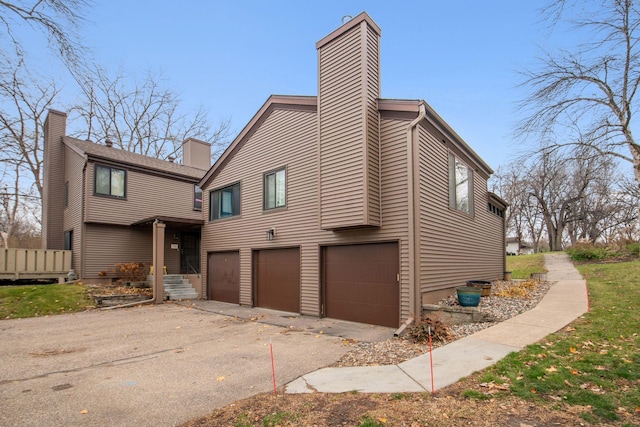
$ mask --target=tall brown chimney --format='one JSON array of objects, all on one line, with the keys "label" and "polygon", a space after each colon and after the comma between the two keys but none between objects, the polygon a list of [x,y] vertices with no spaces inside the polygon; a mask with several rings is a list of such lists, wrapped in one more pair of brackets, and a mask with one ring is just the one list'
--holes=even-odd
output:
[{"label": "tall brown chimney", "polygon": [[379,46],[381,31],[378,25],[363,11],[317,43],[319,70],[318,102],[320,163],[320,226],[325,229],[335,229],[368,226],[381,226],[380,205],[380,149],[378,100],[380,96]]},{"label": "tall brown chimney", "polygon": [[64,249],[64,232],[63,228],[64,208],[64,169],[64,148],[62,140],[66,133],[66,124],[67,114],[54,110],[49,110],[44,126],[44,142],[42,212],[42,243],[44,249]]}]

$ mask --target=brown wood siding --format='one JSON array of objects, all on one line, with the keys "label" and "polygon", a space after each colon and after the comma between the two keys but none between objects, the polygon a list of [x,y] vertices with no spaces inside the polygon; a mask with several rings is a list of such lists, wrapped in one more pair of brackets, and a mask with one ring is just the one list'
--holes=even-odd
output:
[{"label": "brown wood siding", "polygon": [[69,149],[65,149],[64,172],[64,182],[68,182],[68,204],[64,211],[63,232],[73,231],[73,239],[72,246],[73,250],[72,263],[72,267],[79,277],[83,277],[84,272],[81,269],[81,258],[83,253],[82,240],[82,231],[83,233],[82,220],[83,184],[83,175],[84,158]]},{"label": "brown wood siding", "polygon": [[130,227],[120,226],[85,224],[85,241],[84,262],[86,270],[84,274],[84,278],[96,278],[101,270],[108,271],[117,263],[138,262],[152,263],[152,244],[153,238],[151,228],[135,229]]},{"label": "brown wood siding", "polygon": [[367,179],[366,179],[368,195],[367,224],[380,226],[381,221],[380,186],[380,118],[378,110],[378,99],[380,98],[379,39],[371,27],[367,27],[365,44],[366,48],[365,64],[366,82],[366,95],[365,100],[366,122],[367,154]]},{"label": "brown wood siding", "polygon": [[44,249],[63,249],[64,243],[63,239],[64,235],[64,206],[63,202],[64,192],[65,157],[62,139],[66,132],[66,114],[50,110],[44,125],[44,135],[43,186],[42,238]]},{"label": "brown wood siding", "polygon": [[419,129],[420,146],[419,150],[420,196],[419,222],[420,258],[420,284],[422,293],[463,285],[468,279],[493,280],[502,277],[503,267],[502,228],[494,215],[488,212],[486,206],[488,198],[487,180],[477,172],[473,173],[474,185],[474,217],[449,208],[448,157],[448,146],[421,125]]},{"label": "brown wood siding", "polygon": [[379,120],[377,110],[377,100],[379,96],[379,63],[378,36],[363,22],[319,49],[319,125],[320,151],[320,220],[322,228],[329,229],[380,224],[379,181]]},{"label": "brown wood siding", "polygon": [[94,173],[95,163],[89,163],[87,170],[87,210],[85,221],[125,225],[131,224],[143,219],[159,215],[170,217],[193,219],[202,219],[201,212],[193,210],[193,192],[195,182],[191,183],[170,179],[164,177],[128,170],[126,176],[126,199],[121,199],[94,195]]},{"label": "brown wood siding", "polygon": [[254,251],[254,268],[256,305],[260,307],[297,313],[300,311],[300,248],[284,248],[282,249],[270,249]]},{"label": "brown wood siding", "polygon": [[[252,250],[280,247],[300,247],[301,276],[300,311],[304,314],[320,316],[320,245],[367,243],[386,241],[400,241],[401,311],[404,320],[409,314],[407,219],[406,128],[409,122],[402,120],[381,120],[381,134],[384,142],[381,146],[382,204],[384,223],[379,229],[371,228],[331,232],[320,228],[318,212],[317,116],[314,112],[274,109],[260,126],[245,142],[242,147],[215,176],[204,190],[203,217],[208,218],[209,191],[234,182],[241,182],[241,216],[205,223],[202,234],[202,261],[205,266],[206,252],[240,250],[240,300],[242,305],[253,305],[252,292]],[[263,173],[283,165],[287,166],[287,208],[263,212]],[[266,241],[266,230],[273,227],[278,230],[274,241]]]}]

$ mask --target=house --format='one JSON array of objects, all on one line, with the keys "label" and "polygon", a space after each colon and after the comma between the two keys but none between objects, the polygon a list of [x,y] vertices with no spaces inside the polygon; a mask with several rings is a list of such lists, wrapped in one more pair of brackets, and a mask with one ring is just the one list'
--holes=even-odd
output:
[{"label": "house", "polygon": [[491,169],[424,100],[380,99],[380,28],[364,11],[318,42],[318,96],[271,96],[198,184],[203,189],[202,266],[202,297],[232,303],[396,327],[422,311],[422,304],[435,302],[469,279],[502,279],[505,269],[505,202],[486,188]]},{"label": "house", "polygon": [[318,41],[318,96],[271,96],[212,167],[198,160],[209,158],[207,144],[194,140],[185,141],[182,165],[125,152],[111,147],[65,136],[65,113],[50,111],[45,128],[45,189],[43,224],[44,248],[74,248],[73,267],[82,278],[97,277],[101,271],[118,262],[137,261],[149,262],[152,257],[152,224],[165,224],[164,242],[160,240],[169,273],[200,273],[197,290],[201,298],[304,314],[396,327],[421,314],[423,304],[436,302],[470,279],[489,280],[502,279],[505,269],[505,201],[487,190],[487,181],[493,171],[424,100],[380,99],[380,27],[364,12]]},{"label": "house", "polygon": [[534,253],[534,247],[527,243],[522,241],[516,237],[508,237],[506,240],[506,255],[528,255]]},{"label": "house", "polygon": [[95,279],[111,271],[116,263],[139,262],[151,264],[153,248],[152,223],[157,220],[165,224],[167,238],[164,243],[165,263],[169,272],[187,274],[193,284],[199,287],[200,230],[203,224],[201,208],[201,192],[197,184],[210,166],[210,144],[190,138],[183,145],[183,165],[117,149],[108,140],[105,145],[66,136],[66,113],[50,110],[44,125],[44,176],[42,236],[44,249],[73,249],[72,267],[78,276],[87,279]]}]

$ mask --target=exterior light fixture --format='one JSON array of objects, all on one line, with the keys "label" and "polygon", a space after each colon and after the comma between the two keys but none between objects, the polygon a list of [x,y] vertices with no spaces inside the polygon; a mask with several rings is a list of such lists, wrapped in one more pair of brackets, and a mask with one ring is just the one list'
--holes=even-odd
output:
[{"label": "exterior light fixture", "polygon": [[275,228],[271,228],[266,231],[267,240],[270,241],[274,240],[276,233]]}]

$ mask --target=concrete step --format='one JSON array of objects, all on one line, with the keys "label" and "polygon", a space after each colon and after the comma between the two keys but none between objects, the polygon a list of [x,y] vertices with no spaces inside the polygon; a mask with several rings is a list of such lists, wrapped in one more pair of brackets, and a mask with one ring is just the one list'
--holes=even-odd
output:
[{"label": "concrete step", "polygon": [[169,299],[172,300],[197,299],[197,294],[193,289],[189,292],[169,292]]},{"label": "concrete step", "polygon": [[[197,293],[190,283],[188,279],[186,279],[181,275],[163,275],[163,282],[164,290],[169,296],[169,300],[174,300],[197,299]],[[152,275],[147,278],[152,282],[154,278]]]}]

